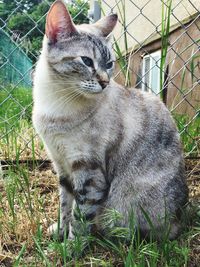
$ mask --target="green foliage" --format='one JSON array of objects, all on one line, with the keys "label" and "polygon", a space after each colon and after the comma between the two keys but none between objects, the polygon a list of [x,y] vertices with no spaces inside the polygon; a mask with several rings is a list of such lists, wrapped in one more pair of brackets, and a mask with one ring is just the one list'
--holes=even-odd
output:
[{"label": "green foliage", "polygon": [[73,2],[68,6],[68,9],[72,17],[75,24],[77,24],[88,23],[89,21],[87,17],[87,15],[89,8],[89,3],[83,0],[77,0]]},{"label": "green foliage", "polygon": [[[23,0],[19,1],[7,0],[4,0],[0,1],[0,16],[3,21],[5,21],[11,13],[12,12],[15,10],[16,10],[20,7],[19,6],[25,11],[30,9],[33,5],[33,1]],[[34,1],[37,2],[39,1]]]},{"label": "green foliage", "polygon": [[125,79],[125,84],[123,85],[130,87],[131,85],[131,79],[130,66],[130,62],[132,54],[132,50],[131,52],[129,52],[128,45],[127,32],[126,27],[127,23],[126,14],[126,2],[125,0],[118,2],[120,1],[115,0],[115,3],[117,7],[119,15],[119,17],[123,27],[123,39],[124,51],[122,51],[119,45],[117,40],[114,37],[114,49],[117,56],[117,60],[120,67],[122,73]]},{"label": "green foliage", "polygon": [[[128,267],[133,266],[149,266],[153,267],[164,266],[183,266],[187,265],[189,254],[189,249],[187,241],[183,242],[185,236],[184,236],[178,240],[170,241],[165,238],[161,244],[154,240],[149,241],[142,239],[140,235],[131,229],[125,228],[121,228],[116,231],[116,227],[112,227],[109,236],[105,235],[100,238],[90,234],[86,236],[76,235],[74,240],[68,240],[65,234],[64,243],[59,243],[56,239],[45,241],[45,236],[41,231],[39,236],[33,237],[37,249],[39,253],[38,254],[40,261],[44,260],[48,266],[49,262],[48,255],[54,255],[54,262],[51,266],[56,266],[55,262],[59,260],[64,263],[64,266],[74,266],[74,262],[78,266],[85,266],[96,262],[98,266],[124,266]],[[110,212],[107,217],[114,215],[114,218],[109,218],[109,221],[115,221],[115,212]],[[132,232],[132,236],[124,235],[124,233],[129,233]],[[104,255],[108,253],[108,255],[105,262]],[[116,233],[116,232],[120,233],[116,235],[115,234],[111,235],[111,233]],[[46,250],[48,253],[44,254]],[[131,221],[129,225],[132,225]]]},{"label": "green foliage", "polygon": [[198,156],[200,153],[200,149],[198,137],[199,139],[200,135],[199,137],[200,129],[200,112],[192,119],[187,116],[188,115],[183,115],[173,114],[173,116],[177,125],[181,138],[182,143],[184,148],[184,151],[186,155],[193,154],[191,155]]},{"label": "green foliage", "polygon": [[[49,6],[54,0],[46,1],[40,1],[42,0],[34,1],[11,1],[3,0],[0,6],[0,16],[4,21],[8,19],[7,23],[7,27],[19,37],[15,41],[19,42],[24,50],[33,61],[36,61],[39,51],[41,47],[45,25],[45,20],[46,14],[49,10]],[[78,0],[68,5],[69,11],[74,19],[74,22],[77,24],[88,22],[87,13],[89,8],[89,4],[83,0]],[[15,10],[11,17],[9,17],[10,13]]]},{"label": "green foliage", "polygon": [[0,129],[5,127],[5,125],[13,125],[17,126],[19,122],[20,119],[24,119],[28,121],[32,120],[31,119],[32,107],[32,91],[28,88],[14,88],[14,90],[11,86],[5,90],[0,90],[0,101],[1,105],[0,112]]},{"label": "green foliage", "polygon": [[167,54],[169,44],[168,42],[170,31],[170,20],[171,16],[172,0],[167,0],[166,3],[163,0],[162,3],[162,12],[161,31],[161,52],[160,71],[160,88],[161,92],[160,95],[163,100],[164,98],[164,91],[161,89],[163,89],[165,85],[162,83],[164,83],[164,79],[165,65]]},{"label": "green foliage", "polygon": [[27,19],[26,15],[22,15],[22,14],[18,12],[18,13],[10,18],[8,23],[8,27],[12,30],[14,30],[19,31],[17,32],[21,34],[23,33],[22,30],[26,28],[27,31],[29,31],[34,25],[32,21],[28,20]]}]

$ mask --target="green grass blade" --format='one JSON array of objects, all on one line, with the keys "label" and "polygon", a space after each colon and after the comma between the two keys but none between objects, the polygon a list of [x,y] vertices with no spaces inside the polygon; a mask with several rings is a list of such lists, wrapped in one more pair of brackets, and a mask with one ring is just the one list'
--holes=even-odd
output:
[{"label": "green grass blade", "polygon": [[13,267],[17,267],[21,265],[19,265],[21,261],[21,260],[26,249],[26,245],[24,244],[21,249],[19,254],[15,262],[14,261]]},{"label": "green grass blade", "polygon": [[35,237],[33,237],[34,242],[39,253],[42,258],[45,262],[47,267],[52,267],[50,263],[42,249],[39,243]]}]

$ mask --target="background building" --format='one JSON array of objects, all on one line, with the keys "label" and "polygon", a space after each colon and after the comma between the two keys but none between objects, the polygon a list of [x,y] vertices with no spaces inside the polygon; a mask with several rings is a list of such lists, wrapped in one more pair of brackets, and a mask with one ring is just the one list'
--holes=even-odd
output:
[{"label": "background building", "polygon": [[[119,18],[119,22],[114,32],[115,41],[120,49],[119,58],[123,55],[126,59],[127,64],[124,68],[125,71],[120,71],[123,63],[119,64],[116,73],[118,82],[125,83],[127,79],[126,73],[128,72],[129,82],[132,86],[145,90],[149,90],[162,95],[164,101],[170,109],[178,114],[186,114],[192,118],[196,115],[200,105],[200,87],[199,83],[200,69],[200,54],[199,50],[200,36],[200,3],[198,0],[190,1],[186,0],[180,1],[179,0],[169,1],[151,0],[153,1],[141,0],[130,1],[124,0],[119,1],[113,0],[101,1],[101,14],[118,13]],[[160,82],[161,78],[160,68],[161,62],[161,56],[164,63],[162,76],[162,87]],[[167,55],[163,59],[162,48],[167,50]],[[91,1],[91,7],[97,1]],[[162,29],[163,21],[165,25],[165,30]],[[162,44],[166,39],[165,48]],[[167,22],[171,24],[167,28]]]}]

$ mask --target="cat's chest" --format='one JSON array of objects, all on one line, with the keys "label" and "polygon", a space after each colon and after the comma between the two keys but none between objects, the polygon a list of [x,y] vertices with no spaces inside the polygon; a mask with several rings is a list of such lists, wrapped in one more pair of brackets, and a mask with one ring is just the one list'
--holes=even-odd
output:
[{"label": "cat's chest", "polygon": [[102,134],[96,128],[92,128],[90,124],[86,123],[85,125],[81,125],[81,127],[77,127],[74,129],[66,131],[63,128],[59,130],[52,132],[50,131],[43,133],[43,138],[46,144],[52,155],[61,161],[64,160],[70,164],[75,160],[78,160],[84,158],[89,158],[93,157],[98,154],[99,155],[103,153],[104,147],[102,143]]},{"label": "cat's chest", "polygon": [[56,119],[47,118],[42,116],[34,116],[34,124],[38,132],[42,138],[44,142],[49,155],[52,160],[59,163],[59,165],[66,166],[65,168],[69,174],[69,166],[72,166],[73,161],[81,160],[88,161],[97,159],[99,161],[104,162],[105,158],[105,154],[109,143],[113,143],[115,135],[110,129],[110,123],[105,124],[103,119],[99,116],[95,115],[92,119],[84,120],[79,124],[72,127],[67,119],[60,120]]},{"label": "cat's chest", "polygon": [[85,136],[79,132],[75,132],[70,134],[68,133],[64,133],[52,134],[53,135],[49,136],[49,140],[54,150],[61,155],[66,155],[66,153],[68,157],[77,157],[79,153],[80,154],[89,153],[92,148],[92,146],[90,142],[89,143],[89,138]]}]

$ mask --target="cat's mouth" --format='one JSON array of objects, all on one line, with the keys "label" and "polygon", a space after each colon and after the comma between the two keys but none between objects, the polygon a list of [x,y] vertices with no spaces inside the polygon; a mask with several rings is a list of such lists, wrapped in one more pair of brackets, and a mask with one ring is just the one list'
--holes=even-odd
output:
[{"label": "cat's mouth", "polygon": [[110,83],[106,81],[102,81],[88,80],[84,80],[86,81],[81,81],[80,86],[83,91],[88,93],[95,94],[101,93],[108,85]]},{"label": "cat's mouth", "polygon": [[108,85],[109,83],[110,82],[106,81],[100,80],[102,81],[98,81],[98,82],[102,88],[103,91]]}]

